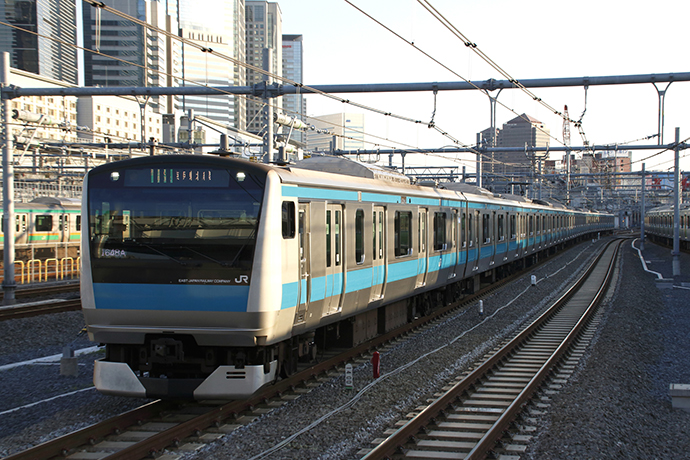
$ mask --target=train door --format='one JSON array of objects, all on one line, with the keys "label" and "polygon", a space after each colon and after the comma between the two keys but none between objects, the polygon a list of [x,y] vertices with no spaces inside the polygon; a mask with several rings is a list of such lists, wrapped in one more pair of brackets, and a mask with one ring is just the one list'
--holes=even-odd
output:
[{"label": "train door", "polygon": [[[65,213],[59,216],[59,242],[68,242],[70,237],[70,218],[69,214]],[[129,229],[129,225],[127,225],[127,229]]]},{"label": "train door", "polygon": [[476,256],[473,262],[473,271],[478,270],[481,257],[481,242],[483,241],[481,233],[482,219],[480,210],[473,212],[474,218],[470,220],[472,238],[469,244],[474,245]]},{"label": "train door", "polygon": [[386,271],[385,258],[386,251],[385,244],[385,233],[384,222],[385,208],[380,206],[374,206],[373,211],[373,246],[372,269],[372,284],[371,301],[377,300],[383,297],[383,289],[385,284],[386,276],[385,269]]},{"label": "train door", "polygon": [[496,248],[498,237],[497,238],[496,219],[496,211],[491,211],[490,216],[490,235],[491,253],[489,266],[493,266],[496,262],[496,258],[497,246]]},{"label": "train door", "polygon": [[343,206],[338,204],[328,204],[326,210],[326,255],[325,296],[324,315],[336,313],[341,310],[341,301],[343,290],[343,270],[344,266],[343,261],[342,247],[343,233]]},{"label": "train door", "polygon": [[426,282],[428,270],[428,249],[427,245],[428,211],[426,208],[419,208],[418,213],[418,263],[416,288],[426,285]]},{"label": "train door", "polygon": [[451,215],[451,247],[452,267],[449,272],[448,279],[455,278],[459,269],[459,250],[458,227],[458,209],[453,209]]},{"label": "train door", "polygon": [[295,322],[304,322],[306,318],[306,313],[311,292],[311,278],[310,274],[311,262],[311,238],[309,216],[309,203],[300,203],[298,219],[300,268],[299,305],[296,314],[296,318]]}]

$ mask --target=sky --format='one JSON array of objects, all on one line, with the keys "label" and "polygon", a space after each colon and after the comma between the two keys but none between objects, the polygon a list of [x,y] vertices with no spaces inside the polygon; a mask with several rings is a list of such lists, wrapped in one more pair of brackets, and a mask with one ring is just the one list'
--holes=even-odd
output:
[{"label": "sky", "polygon": [[[485,0],[427,0],[481,51],[516,79],[558,78],[689,72],[690,34],[681,26],[690,16],[690,3],[686,0],[629,1],[583,0],[577,2]],[[422,82],[505,79],[423,8],[418,0],[348,0],[452,70],[448,71],[343,0],[278,0],[282,13],[283,33],[304,35],[304,85]],[[658,96],[653,84],[612,86],[591,86],[587,92],[581,87],[530,90],[550,106],[560,111],[567,103],[571,120],[582,118],[582,125],[589,144],[658,144],[657,139],[633,141],[658,133]],[[386,148],[440,148],[453,142],[427,127],[435,108],[432,92],[409,93],[343,94],[344,98],[425,123],[417,124],[386,117],[316,95],[307,96],[307,115],[314,116],[342,112],[364,112],[366,139]],[[476,133],[491,126],[489,98],[480,91],[438,92],[434,123],[466,146],[476,144]],[[562,145],[563,119],[518,90],[502,90],[496,116],[498,128],[523,112],[543,122],[552,134],[551,145]],[[690,137],[690,82],[673,82],[666,91],[664,143],[674,142],[676,126],[680,128],[680,140]],[[460,152],[445,159],[420,155],[407,156],[406,165],[467,166],[468,171],[474,171],[474,154]],[[633,151],[633,170],[639,170],[644,160],[647,170],[667,170],[673,167],[673,151],[645,159],[659,151]],[[571,146],[584,144],[578,130],[571,125]],[[690,170],[690,149],[681,160],[681,170]],[[657,86],[664,91],[666,82]]]}]

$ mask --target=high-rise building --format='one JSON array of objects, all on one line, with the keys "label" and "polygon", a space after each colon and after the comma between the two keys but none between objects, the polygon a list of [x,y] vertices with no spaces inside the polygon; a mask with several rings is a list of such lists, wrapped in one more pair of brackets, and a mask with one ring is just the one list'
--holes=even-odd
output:
[{"label": "high-rise building", "polygon": [[26,0],[22,1],[0,1],[0,17],[3,21],[25,30],[0,25],[0,49],[10,51],[12,67],[53,79],[77,84],[78,80],[77,62],[76,9],[74,0]]},{"label": "high-rise building", "polygon": [[[246,1],[245,6],[246,28],[246,61],[249,65],[260,68],[264,68],[264,49],[272,49],[272,74],[282,76],[282,14],[278,4],[264,1]],[[255,99],[247,99],[247,130],[252,133],[259,133],[264,131],[267,122],[265,104]],[[267,79],[264,74],[251,69],[247,69],[247,85],[257,84]],[[282,98],[275,98],[270,101],[273,105],[275,110],[280,108],[282,104]]]},{"label": "high-rise building", "polygon": [[307,145],[310,150],[319,151],[330,151],[331,149],[351,151],[364,148],[364,114],[358,113],[337,113],[334,114],[311,117],[310,122],[315,126],[316,130],[307,132]]},{"label": "high-rise building", "polygon": [[[172,68],[173,50],[167,50],[172,43],[165,34],[116,15],[85,4],[83,11],[84,37],[84,48],[107,55],[103,56],[88,51],[84,52],[84,80],[86,86],[165,86],[171,82],[167,74],[175,74],[180,71]],[[145,22],[164,31],[178,32],[176,19],[169,13],[178,14],[176,9],[169,11],[167,1],[151,0],[105,0],[106,4],[121,12]],[[168,113],[171,99],[164,96],[156,96],[146,103],[158,113]]]},{"label": "high-rise building", "polygon": [[[304,83],[303,80],[303,35],[282,35],[282,63],[283,77],[300,84]],[[304,94],[283,95],[283,110],[286,115],[306,122],[306,99]],[[306,144],[306,133],[302,131],[293,130],[290,138]],[[283,134],[288,134],[289,128],[283,127]]]},{"label": "high-rise building", "polygon": [[[497,129],[495,145],[497,148],[506,147],[530,148],[532,147],[548,149],[550,138],[550,130],[540,121],[526,114],[522,114],[504,124],[501,129]],[[526,154],[525,151],[508,151],[502,152],[498,149],[493,155],[493,163],[490,159],[491,155],[486,155],[484,159],[483,172],[488,179],[487,183],[506,181],[506,175],[529,173],[533,160],[533,155]],[[480,133],[484,143],[487,147],[492,140],[492,131],[488,129]]]},{"label": "high-rise building", "polygon": [[[181,86],[193,86],[199,84],[210,86],[242,86],[246,84],[244,67],[226,59],[215,55],[220,54],[232,57],[239,61],[245,61],[244,0],[177,0],[179,4],[179,13],[180,35],[185,39],[193,42],[202,48],[182,43],[183,78]],[[242,130],[246,126],[245,99],[236,95],[219,93],[218,95],[190,96],[178,97],[179,107],[186,112],[193,108],[195,114],[205,116],[225,125],[229,125]]]}]

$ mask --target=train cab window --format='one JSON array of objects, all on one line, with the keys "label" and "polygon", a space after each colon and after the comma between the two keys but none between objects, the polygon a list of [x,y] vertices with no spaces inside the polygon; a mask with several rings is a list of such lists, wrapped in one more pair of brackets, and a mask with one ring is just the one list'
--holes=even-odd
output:
[{"label": "train cab window", "polygon": [[285,239],[291,239],[295,237],[295,204],[292,202],[284,201],[282,204],[282,237]]},{"label": "train cab window", "polygon": [[446,236],[446,212],[435,212],[434,215],[434,250],[439,251],[447,249]]},{"label": "train cab window", "polygon": [[394,221],[394,252],[396,257],[407,256],[412,254],[412,240],[411,229],[412,213],[408,211],[396,211]]},{"label": "train cab window", "polygon": [[497,236],[497,240],[500,241],[504,241],[505,237],[504,230],[505,221],[504,216],[503,214],[499,214],[498,217]]},{"label": "train cab window", "polygon": [[49,215],[37,215],[35,221],[35,227],[36,231],[44,231],[42,232],[52,231],[53,227],[53,216]]},{"label": "train cab window", "polygon": [[357,209],[355,216],[355,260],[357,264],[361,264],[365,261],[364,244],[364,211],[361,209]]},{"label": "train cab window", "polygon": [[490,215],[488,214],[483,214],[482,217],[482,226],[483,244],[487,244],[491,242],[491,236]]}]

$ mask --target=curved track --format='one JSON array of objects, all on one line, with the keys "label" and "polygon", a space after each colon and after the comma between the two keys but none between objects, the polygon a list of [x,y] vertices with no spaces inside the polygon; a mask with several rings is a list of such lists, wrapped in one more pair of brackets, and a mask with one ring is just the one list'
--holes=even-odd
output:
[{"label": "curved track", "polygon": [[365,456],[366,460],[389,458],[421,458],[434,459],[461,458],[465,459],[496,458],[501,453],[507,453],[503,441],[525,405],[568,353],[595,314],[596,309],[608,286],[622,240],[616,240],[608,245],[586,272],[555,304],[515,338],[455,385],[395,431]]}]

